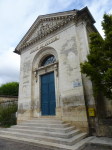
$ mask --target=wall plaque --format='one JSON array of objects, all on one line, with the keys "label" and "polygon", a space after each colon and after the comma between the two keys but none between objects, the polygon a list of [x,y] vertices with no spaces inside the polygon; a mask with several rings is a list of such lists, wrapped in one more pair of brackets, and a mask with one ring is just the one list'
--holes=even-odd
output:
[{"label": "wall plaque", "polygon": [[82,85],[81,82],[74,82],[73,85],[73,87],[77,87]]}]

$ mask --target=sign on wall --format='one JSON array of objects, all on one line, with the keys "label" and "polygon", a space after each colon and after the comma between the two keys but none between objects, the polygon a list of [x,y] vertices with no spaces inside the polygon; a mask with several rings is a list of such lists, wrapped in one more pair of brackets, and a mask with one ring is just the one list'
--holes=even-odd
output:
[{"label": "sign on wall", "polygon": [[81,82],[74,82],[73,85],[73,87],[77,87],[82,85]]}]

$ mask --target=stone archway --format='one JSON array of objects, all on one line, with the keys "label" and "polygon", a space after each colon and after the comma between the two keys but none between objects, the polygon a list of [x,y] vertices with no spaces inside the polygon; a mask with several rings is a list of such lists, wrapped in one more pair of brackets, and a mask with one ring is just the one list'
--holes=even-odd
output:
[{"label": "stone archway", "polygon": [[[41,76],[46,74],[49,73],[54,72],[55,84],[55,93],[56,103],[56,107],[58,107],[59,100],[58,97],[59,97],[58,94],[58,55],[56,51],[55,49],[54,51],[54,49],[50,47],[45,47],[47,48],[42,49],[38,52],[37,53],[34,58],[32,66],[32,100],[31,104],[32,102],[33,113],[33,117],[41,116]],[[45,66],[41,66],[42,63],[44,59],[48,56],[50,55],[53,55],[55,57],[56,61]]]}]

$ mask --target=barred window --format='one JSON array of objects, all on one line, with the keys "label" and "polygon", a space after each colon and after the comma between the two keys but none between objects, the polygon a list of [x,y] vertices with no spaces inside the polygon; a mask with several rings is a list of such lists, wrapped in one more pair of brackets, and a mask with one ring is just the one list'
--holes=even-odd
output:
[{"label": "barred window", "polygon": [[49,65],[47,64],[54,63],[56,61],[55,57],[52,55],[50,55],[46,57],[43,61],[41,65],[42,66]]}]

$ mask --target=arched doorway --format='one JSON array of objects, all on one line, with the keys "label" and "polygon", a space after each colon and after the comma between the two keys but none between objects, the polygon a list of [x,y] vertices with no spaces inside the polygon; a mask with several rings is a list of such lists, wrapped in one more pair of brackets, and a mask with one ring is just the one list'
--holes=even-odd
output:
[{"label": "arched doorway", "polygon": [[[59,94],[58,87],[59,85],[58,70],[59,63],[58,58],[58,54],[56,50],[50,47],[46,47],[37,52],[33,60],[32,71],[33,69],[32,80],[32,101],[34,104],[35,109],[33,111],[33,117],[44,115],[56,115],[55,109],[59,106],[59,97],[58,92]],[[50,82],[54,82],[54,90],[49,92],[54,92],[55,94],[55,104],[54,102],[49,104],[52,108],[51,108],[52,110],[49,109],[49,107],[47,108],[50,113],[47,113],[43,112],[45,106],[45,104],[43,108],[42,105],[42,99],[41,94],[42,96],[41,89],[42,85],[41,84],[42,77],[45,78],[47,78],[48,77],[44,77],[48,74],[49,77],[48,78],[52,78],[52,81]],[[53,93],[51,96],[52,97]],[[53,89],[52,87],[51,89]]]}]

